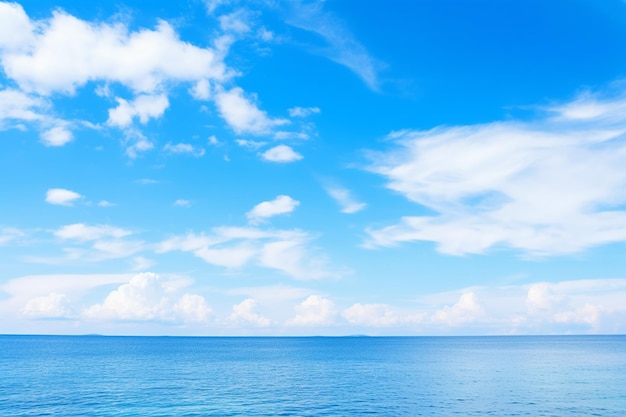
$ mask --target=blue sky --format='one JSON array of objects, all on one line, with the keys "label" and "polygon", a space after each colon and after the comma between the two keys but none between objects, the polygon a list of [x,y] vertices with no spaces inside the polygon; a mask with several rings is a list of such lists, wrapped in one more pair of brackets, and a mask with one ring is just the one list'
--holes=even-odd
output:
[{"label": "blue sky", "polygon": [[621,333],[626,332],[626,82],[626,3],[619,1],[436,1],[416,2],[191,0],[184,2],[0,2],[0,282],[0,333],[227,335],[377,335]]}]

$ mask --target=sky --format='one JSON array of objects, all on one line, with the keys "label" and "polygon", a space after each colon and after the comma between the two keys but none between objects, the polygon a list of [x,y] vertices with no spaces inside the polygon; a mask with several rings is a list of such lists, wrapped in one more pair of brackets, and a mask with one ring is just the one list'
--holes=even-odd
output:
[{"label": "sky", "polygon": [[542,0],[313,1],[231,0],[43,2],[0,2],[0,334],[215,335],[434,335],[615,334],[626,330],[626,1]]}]

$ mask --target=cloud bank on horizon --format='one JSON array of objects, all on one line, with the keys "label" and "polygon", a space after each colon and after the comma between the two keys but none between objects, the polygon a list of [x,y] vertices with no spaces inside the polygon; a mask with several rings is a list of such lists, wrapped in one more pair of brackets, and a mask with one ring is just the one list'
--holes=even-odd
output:
[{"label": "cloud bank on horizon", "polygon": [[[436,4],[403,4],[395,11],[371,1],[357,15],[346,5],[311,0],[280,3],[198,1],[156,9],[130,0],[124,7],[103,3],[83,7],[62,0],[52,8],[27,0],[0,3],[0,167],[3,177],[0,228],[0,308],[3,333],[253,334],[428,334],[625,333],[626,256],[626,90],[622,79],[626,66],[617,51],[625,38],[626,5],[616,2],[575,5],[570,16],[557,22],[560,35],[538,18],[534,37],[527,37],[513,10],[522,8],[531,16],[538,2],[501,3],[482,14],[455,0]],[[441,13],[452,7],[468,13],[443,19]],[[560,17],[558,3],[543,10],[547,17]]]}]

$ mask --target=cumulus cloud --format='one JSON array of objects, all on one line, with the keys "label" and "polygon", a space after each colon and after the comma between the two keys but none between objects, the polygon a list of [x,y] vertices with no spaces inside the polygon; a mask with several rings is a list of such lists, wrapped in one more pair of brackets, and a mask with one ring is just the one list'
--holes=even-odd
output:
[{"label": "cumulus cloud", "polygon": [[358,212],[362,210],[366,207],[366,204],[358,201],[352,196],[350,191],[343,187],[335,185],[330,186],[326,186],[325,189],[328,194],[341,206],[341,213],[352,214]]},{"label": "cumulus cloud", "polygon": [[0,44],[2,48],[2,64],[6,75],[17,82],[24,91],[35,91],[41,94],[50,94],[56,92],[72,94],[78,88],[90,81],[117,82],[139,93],[152,93],[163,87],[166,81],[196,81],[204,79],[225,79],[226,68],[220,57],[213,50],[197,47],[180,40],[171,25],[164,21],[159,21],[155,29],[142,29],[132,32],[123,23],[92,23],[81,20],[61,10],[54,11],[51,18],[32,22],[21,6],[3,4],[0,14],[1,28],[11,28],[12,32],[4,30],[0,33]]},{"label": "cumulus cloud", "polygon": [[68,206],[72,206],[75,201],[83,197],[83,196],[76,192],[70,190],[59,188],[53,188],[47,190],[45,201],[50,204],[57,205]]},{"label": "cumulus cloud", "polygon": [[141,124],[145,124],[152,118],[158,118],[162,116],[165,111],[169,106],[169,99],[163,94],[156,95],[140,94],[135,99],[130,102],[121,98],[117,98],[118,106],[108,111],[109,117],[107,123],[110,125],[125,128],[132,124],[134,118],[138,118]]},{"label": "cumulus cloud", "polygon": [[295,208],[299,206],[300,202],[286,195],[279,195],[274,200],[262,202],[258,204],[246,214],[249,222],[253,224],[261,223],[265,221],[269,218],[277,215],[291,213]]},{"label": "cumulus cloud", "polygon": [[271,320],[258,314],[256,311],[258,304],[256,300],[251,298],[249,298],[233,306],[230,319],[234,321],[249,323],[255,326],[264,327],[268,326],[272,323]]},{"label": "cumulus cloud", "polygon": [[480,304],[476,295],[472,292],[468,292],[463,294],[462,294],[457,303],[451,306],[447,306],[435,312],[431,319],[435,322],[442,322],[454,327],[461,324],[473,322],[485,314],[483,308]]},{"label": "cumulus cloud", "polygon": [[24,307],[22,313],[26,317],[36,319],[59,319],[70,318],[74,316],[74,313],[69,300],[66,295],[53,292],[48,295],[34,298],[29,300]]},{"label": "cumulus cloud", "polygon": [[296,316],[286,322],[287,326],[313,326],[330,325],[334,324],[335,307],[332,301],[326,298],[316,295],[311,295],[296,307]]},{"label": "cumulus cloud", "polygon": [[208,320],[211,311],[203,297],[195,294],[180,294],[180,285],[174,281],[166,279],[156,274],[147,272],[135,275],[129,282],[121,285],[107,296],[102,303],[91,306],[84,312],[83,316],[90,319],[103,320],[139,321],[182,322],[203,322]]},{"label": "cumulus cloud", "polygon": [[294,151],[290,146],[284,145],[279,145],[269,149],[261,154],[262,159],[270,162],[285,163],[293,162],[301,159],[304,157],[302,155]]},{"label": "cumulus cloud", "polygon": [[268,133],[273,127],[289,123],[284,119],[272,119],[267,116],[267,113],[259,109],[257,105],[244,96],[244,91],[240,87],[236,87],[228,91],[221,91],[216,94],[215,100],[219,113],[236,133],[248,133],[258,135]]},{"label": "cumulus cloud", "polygon": [[543,119],[521,122],[511,121],[469,126],[441,127],[426,131],[405,131],[393,133],[390,137],[395,146],[392,150],[375,154],[375,161],[368,169],[387,178],[389,188],[415,203],[434,211],[435,215],[405,216],[398,223],[381,229],[369,229],[369,246],[387,246],[401,242],[421,240],[435,242],[440,252],[452,254],[482,253],[496,246],[507,246],[534,256],[546,256],[577,252],[593,246],[626,240],[626,172],[623,168],[626,164],[626,120],[621,109],[626,108],[626,98],[604,100],[586,94],[570,103],[551,108]]}]

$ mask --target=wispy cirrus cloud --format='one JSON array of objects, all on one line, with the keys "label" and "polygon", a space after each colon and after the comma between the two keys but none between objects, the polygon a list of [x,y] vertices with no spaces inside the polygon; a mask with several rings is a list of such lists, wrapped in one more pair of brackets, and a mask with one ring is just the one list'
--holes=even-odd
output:
[{"label": "wispy cirrus cloud", "polygon": [[626,241],[626,159],[626,118],[623,114],[626,97],[607,99],[590,94],[585,94],[568,103],[550,107],[542,118],[528,121],[507,121],[468,126],[439,127],[428,131],[401,131],[388,136],[393,146],[392,150],[375,153],[375,160],[367,169],[388,179],[387,187],[436,214],[403,217],[397,224],[377,229],[369,229],[368,246],[388,246],[403,242],[423,240],[434,242],[440,252],[451,254],[483,253],[497,246],[509,247],[533,256],[546,256],[578,252],[590,247],[615,242]]},{"label": "wispy cirrus cloud", "polygon": [[324,187],[327,193],[340,205],[342,213],[351,214],[358,212],[364,209],[367,205],[367,204],[360,202],[353,197],[351,192],[347,189],[343,187],[336,184],[329,184]]},{"label": "wispy cirrus cloud", "polygon": [[201,259],[210,264],[233,269],[254,266],[274,270],[296,279],[316,279],[338,277],[347,274],[346,269],[337,269],[330,266],[327,256],[312,246],[311,241],[315,238],[309,233],[298,230],[270,230],[253,227],[216,227],[208,234],[201,234],[189,233],[185,235],[172,237],[158,244],[156,248],[156,253],[164,253],[174,251],[190,252]]},{"label": "wispy cirrus cloud", "polygon": [[336,16],[325,10],[323,1],[313,1],[309,2],[292,2],[285,23],[303,30],[315,33],[323,38],[328,46],[321,48],[311,47],[311,51],[318,53],[335,62],[348,68],[363,80],[370,89],[376,91],[380,90],[380,83],[379,74],[382,64],[370,55],[366,48],[355,37]]}]

